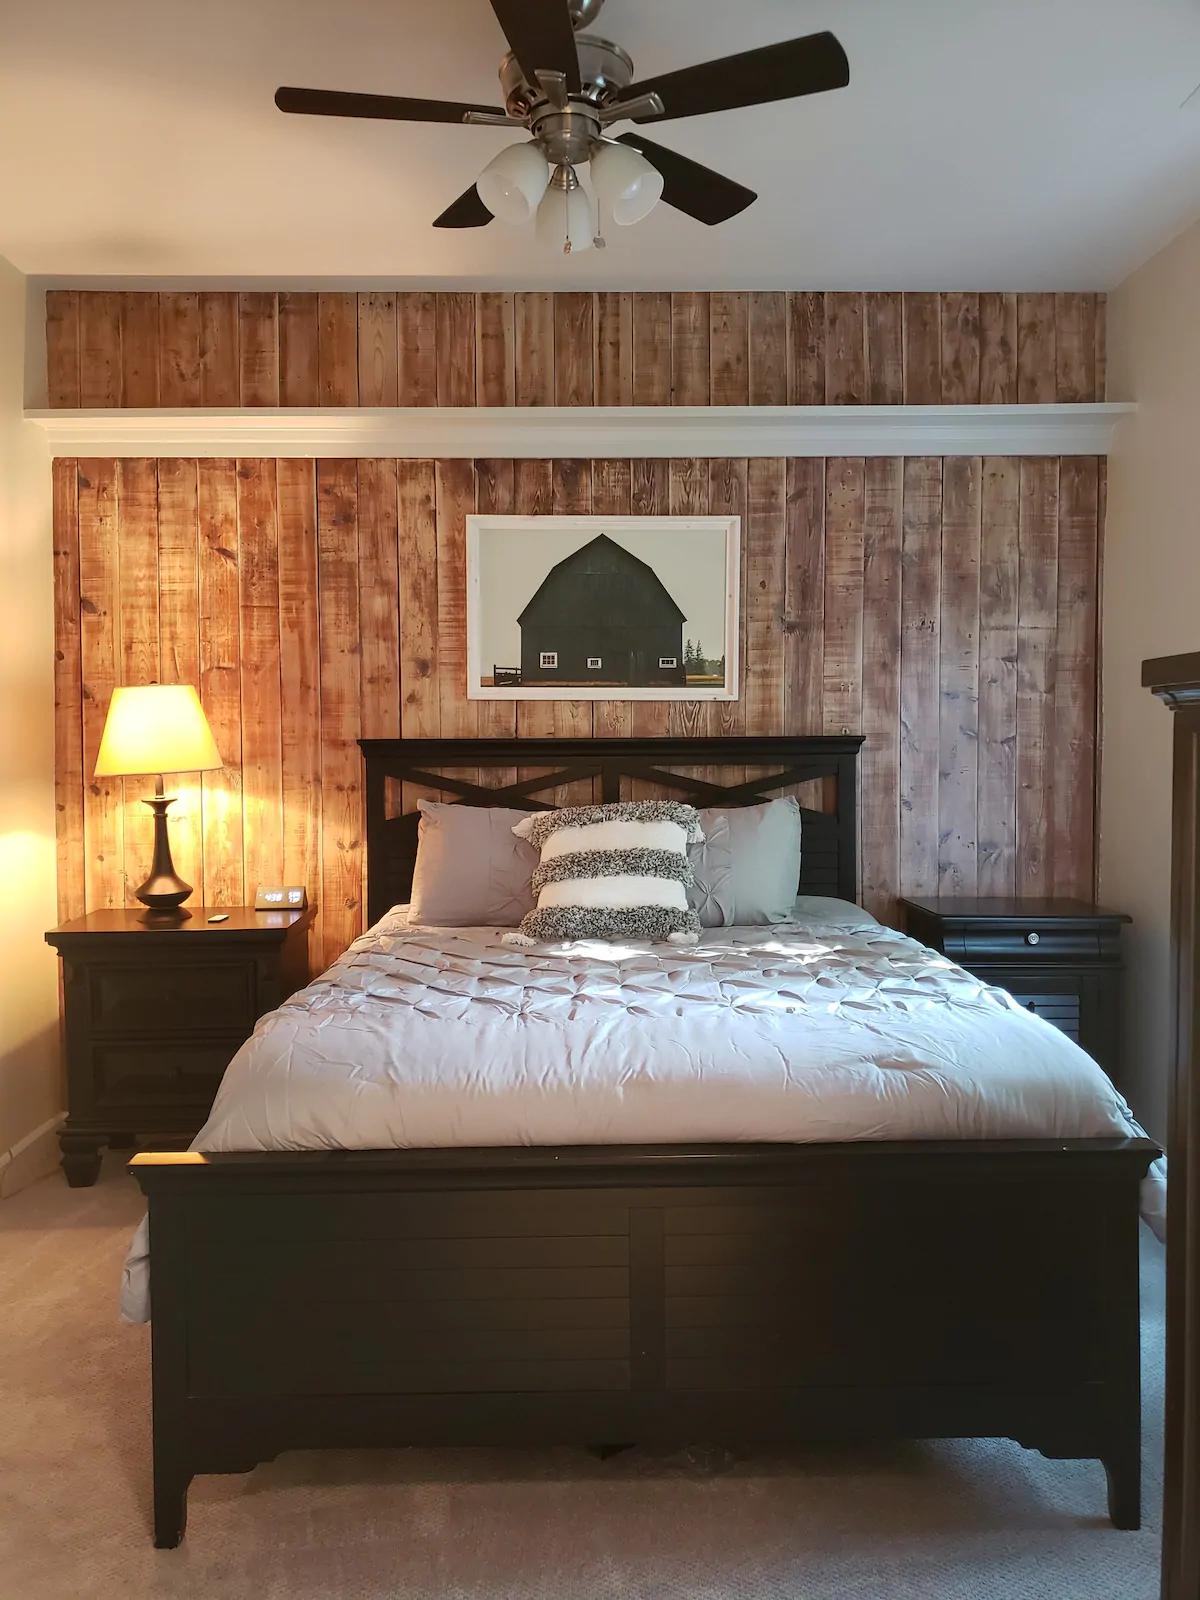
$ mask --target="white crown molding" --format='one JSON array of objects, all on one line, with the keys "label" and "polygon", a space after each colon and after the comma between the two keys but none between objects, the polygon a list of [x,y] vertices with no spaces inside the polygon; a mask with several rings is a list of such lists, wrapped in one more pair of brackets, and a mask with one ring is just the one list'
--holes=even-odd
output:
[{"label": "white crown molding", "polygon": [[44,431],[53,456],[143,457],[408,457],[473,458],[730,457],[1107,455],[1116,423],[1136,409],[1132,403],[985,406],[627,407],[48,410],[26,411],[26,420]]}]

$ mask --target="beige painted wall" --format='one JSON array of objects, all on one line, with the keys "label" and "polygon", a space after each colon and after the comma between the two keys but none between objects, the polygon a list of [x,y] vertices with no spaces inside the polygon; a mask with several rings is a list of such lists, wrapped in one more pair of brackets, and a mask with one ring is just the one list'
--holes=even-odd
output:
[{"label": "beige painted wall", "polygon": [[1126,1089],[1136,1111],[1156,1138],[1164,1135],[1169,1042],[1169,969],[1171,714],[1139,685],[1142,659],[1200,649],[1200,229],[1197,223],[1126,280],[1108,299],[1109,393],[1113,399],[1136,399],[1139,412],[1118,429],[1110,464],[1104,576],[1103,631],[1104,666],[1100,857],[1100,898],[1135,918],[1126,940],[1130,963],[1125,1024]]},{"label": "beige painted wall", "polygon": [[0,1196],[48,1168],[55,1156],[52,1125],[62,1104],[56,965],[42,935],[56,923],[55,834],[53,782],[53,638],[50,467],[43,441],[22,417],[25,376],[26,281],[0,257]]}]

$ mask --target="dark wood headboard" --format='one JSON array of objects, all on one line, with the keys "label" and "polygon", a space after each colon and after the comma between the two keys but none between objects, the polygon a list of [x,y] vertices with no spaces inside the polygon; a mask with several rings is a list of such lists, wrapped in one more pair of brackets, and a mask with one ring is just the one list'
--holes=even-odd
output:
[{"label": "dark wood headboard", "polygon": [[[369,924],[410,898],[417,845],[417,812],[388,815],[388,781],[392,780],[440,791],[464,804],[548,810],[550,803],[535,796],[581,779],[599,780],[598,798],[606,804],[628,797],[628,783],[635,779],[665,787],[698,806],[755,804],[794,784],[831,777],[837,785],[834,811],[803,809],[802,862],[798,892],[854,900],[857,893],[857,762],[862,735],[792,737],[557,739],[426,739],[360,740],[366,763],[367,868],[367,911]],[[488,787],[486,771],[534,767],[551,769],[535,777]],[[720,768],[767,768],[767,776],[718,782]],[[666,769],[688,767],[688,775]]]}]

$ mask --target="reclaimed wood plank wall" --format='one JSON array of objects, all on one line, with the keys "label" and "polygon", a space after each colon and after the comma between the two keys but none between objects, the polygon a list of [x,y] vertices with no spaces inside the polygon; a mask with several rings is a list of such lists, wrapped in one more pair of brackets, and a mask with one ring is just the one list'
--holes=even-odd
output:
[{"label": "reclaimed wood plank wall", "polygon": [[[57,460],[54,471],[57,795],[61,917],[130,901],[151,854],[143,781],[90,777],[112,686],[153,680],[197,682],[226,765],[221,773],[179,777],[172,826],[176,865],[208,903],[241,903],[260,881],[305,882],[321,907],[313,964],[329,963],[362,927],[364,836],[357,736],[863,732],[860,878],[864,903],[887,918],[898,893],[1094,893],[1099,581],[1106,464],[1094,458],[692,460]],[[615,295],[106,295],[68,291],[50,301],[50,368],[58,404],[349,404],[748,403],[1090,397],[1103,393],[1103,304],[1089,296]],[[743,519],[743,685],[737,704],[466,701],[464,517],[470,512],[740,515]]]},{"label": "reclaimed wood plank wall", "polygon": [[1105,398],[1105,297],[1090,294],[725,292],[493,293],[376,292],[352,293],[123,292],[64,290],[47,294],[48,402],[51,407],[141,407],[627,405],[981,404],[1097,401]]}]

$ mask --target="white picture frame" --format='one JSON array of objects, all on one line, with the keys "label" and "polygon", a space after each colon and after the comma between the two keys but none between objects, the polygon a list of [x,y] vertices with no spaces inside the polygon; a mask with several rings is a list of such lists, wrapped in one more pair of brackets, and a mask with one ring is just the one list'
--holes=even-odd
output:
[{"label": "white picture frame", "polygon": [[473,700],[574,700],[735,701],[739,693],[741,522],[740,517],[526,516],[489,514],[466,518],[467,698]]}]

